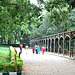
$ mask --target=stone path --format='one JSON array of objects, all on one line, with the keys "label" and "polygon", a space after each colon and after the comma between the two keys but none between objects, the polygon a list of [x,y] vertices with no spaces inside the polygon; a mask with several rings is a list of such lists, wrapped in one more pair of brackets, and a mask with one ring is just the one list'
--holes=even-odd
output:
[{"label": "stone path", "polygon": [[[34,54],[33,56],[32,51],[31,49],[25,50],[24,48],[23,51],[21,55],[21,57],[23,60],[23,71],[24,71],[26,75],[75,75],[75,60],[73,60],[69,59],[56,56],[52,55],[48,52],[45,52],[45,54],[43,56],[42,53],[38,54]],[[19,52],[19,48],[17,48],[18,53]]]}]

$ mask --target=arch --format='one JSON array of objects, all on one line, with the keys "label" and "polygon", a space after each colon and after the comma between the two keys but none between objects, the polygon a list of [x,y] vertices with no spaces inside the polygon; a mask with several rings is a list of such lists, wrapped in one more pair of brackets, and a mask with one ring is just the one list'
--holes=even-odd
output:
[{"label": "arch", "polygon": [[60,39],[63,38],[64,40],[64,35],[63,37],[61,34]]},{"label": "arch", "polygon": [[69,35],[65,35],[65,40],[68,36],[69,39],[71,37]]},{"label": "arch", "polygon": [[51,36],[50,39],[51,40],[52,40]]},{"label": "arch", "polygon": [[62,36],[60,37],[59,46],[59,54],[63,54],[63,43],[64,37]]},{"label": "arch", "polygon": [[71,57],[74,57],[75,59],[75,37],[71,39]]},{"label": "arch", "polygon": [[53,39],[55,39],[55,37],[50,38]]},{"label": "arch", "polygon": [[69,55],[69,44],[70,36],[68,35],[65,36],[64,45],[64,55],[70,56]]},{"label": "arch", "polygon": [[59,38],[55,38],[55,53],[58,53],[58,45],[59,47],[58,42]]},{"label": "arch", "polygon": [[54,38],[52,38],[52,42],[51,45],[52,43],[51,48],[51,52],[54,52]]},{"label": "arch", "polygon": [[56,36],[55,39],[59,39],[59,36]]}]

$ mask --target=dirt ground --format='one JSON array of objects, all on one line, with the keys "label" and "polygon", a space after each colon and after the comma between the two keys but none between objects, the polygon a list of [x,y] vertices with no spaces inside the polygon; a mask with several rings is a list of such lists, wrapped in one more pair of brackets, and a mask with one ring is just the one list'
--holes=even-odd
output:
[{"label": "dirt ground", "polygon": [[[46,51],[44,55],[41,54],[43,53],[38,54],[34,54],[34,56],[31,49],[25,50],[24,48],[21,55],[21,57],[23,60],[23,70],[25,73],[25,75],[75,75],[75,60],[73,60],[61,57],[50,54],[52,53],[47,52]],[[18,53],[19,52],[19,48],[17,48]]]}]

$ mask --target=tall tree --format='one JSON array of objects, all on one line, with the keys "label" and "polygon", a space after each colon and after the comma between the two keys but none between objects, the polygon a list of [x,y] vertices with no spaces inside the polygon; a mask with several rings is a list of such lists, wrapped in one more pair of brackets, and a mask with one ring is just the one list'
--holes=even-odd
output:
[{"label": "tall tree", "polygon": [[[39,17],[40,15],[41,14],[37,12],[41,11],[40,8],[33,4],[30,4],[29,0],[20,0],[22,1],[18,0],[12,0],[14,1],[8,0],[3,0],[2,2],[1,0],[0,7],[0,17],[1,15],[0,20],[1,20],[0,23],[0,34],[3,38],[5,41],[5,43],[7,39],[8,41],[11,37],[12,42],[14,39],[16,41],[17,38],[19,38],[23,36],[25,33],[26,35],[30,34],[30,30],[32,22],[33,23],[35,23],[35,18]],[[20,31],[16,34],[16,30],[18,30]],[[16,39],[15,38],[15,34],[16,35],[18,35]]]}]

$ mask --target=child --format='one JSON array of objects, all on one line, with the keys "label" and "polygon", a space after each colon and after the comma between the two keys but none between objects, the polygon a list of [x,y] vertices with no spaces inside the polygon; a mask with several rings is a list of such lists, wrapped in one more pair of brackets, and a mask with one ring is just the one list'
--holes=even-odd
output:
[{"label": "child", "polygon": [[35,49],[33,47],[33,54],[34,56]]}]

